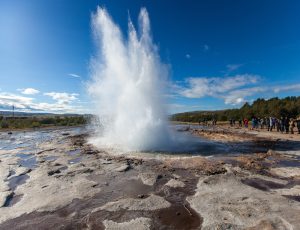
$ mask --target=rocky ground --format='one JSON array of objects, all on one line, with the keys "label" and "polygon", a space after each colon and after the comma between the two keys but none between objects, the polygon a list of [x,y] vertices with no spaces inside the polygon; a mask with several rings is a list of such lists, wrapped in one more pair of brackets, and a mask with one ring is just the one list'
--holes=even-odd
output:
[{"label": "rocky ground", "polygon": [[[114,154],[107,150],[97,149],[87,143],[87,134],[62,133],[56,137],[39,143],[34,151],[23,147],[0,150],[0,229],[166,229],[300,229],[300,150],[286,151],[273,151],[233,156],[205,157],[138,153]],[[257,141],[255,136],[244,134],[248,141]],[[210,133],[206,138],[219,136],[219,130]],[[270,146],[279,140],[265,137]],[[222,140],[229,139],[231,134],[222,133]],[[193,130],[195,134],[202,132]]]}]

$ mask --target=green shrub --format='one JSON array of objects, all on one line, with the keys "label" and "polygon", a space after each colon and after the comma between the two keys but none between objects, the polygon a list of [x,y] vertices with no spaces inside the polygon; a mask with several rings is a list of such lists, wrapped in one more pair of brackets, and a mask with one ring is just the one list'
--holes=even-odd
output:
[{"label": "green shrub", "polygon": [[7,122],[3,120],[1,123],[1,128],[9,128],[9,126],[8,122]]},{"label": "green shrub", "polygon": [[33,128],[37,128],[41,126],[41,124],[39,122],[35,121],[34,122],[33,121],[31,125]]}]

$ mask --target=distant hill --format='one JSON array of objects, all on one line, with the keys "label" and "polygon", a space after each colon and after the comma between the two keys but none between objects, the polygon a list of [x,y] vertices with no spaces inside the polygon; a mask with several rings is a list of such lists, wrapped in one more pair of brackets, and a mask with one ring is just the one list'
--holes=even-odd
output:
[{"label": "distant hill", "polygon": [[170,119],[173,121],[194,122],[197,122],[205,120],[211,120],[215,118],[220,121],[226,121],[232,118],[237,120],[245,118],[251,119],[253,116],[260,117],[267,117],[272,116],[277,117],[286,116],[292,118],[297,118],[300,114],[300,96],[296,97],[288,97],[281,99],[277,98],[277,97],[267,100],[259,98],[251,104],[245,103],[241,108],[237,109],[232,109],[212,111],[197,111],[180,113],[171,115]]},{"label": "distant hill", "polygon": [[[34,117],[45,116],[84,116],[81,114],[73,114],[69,113],[63,114],[47,113],[43,113],[39,112],[40,113],[30,112],[21,112],[15,111],[14,114],[15,117],[31,117],[36,116]],[[13,116],[13,112],[11,111],[0,111],[0,116],[10,117]]]},{"label": "distant hill", "polygon": [[13,113],[8,111],[0,111],[0,129],[15,129],[38,128],[44,127],[67,126],[75,126],[84,125],[90,122],[93,117],[92,115],[84,114],[86,115],[74,114],[65,114],[43,113],[35,113],[17,112]]}]

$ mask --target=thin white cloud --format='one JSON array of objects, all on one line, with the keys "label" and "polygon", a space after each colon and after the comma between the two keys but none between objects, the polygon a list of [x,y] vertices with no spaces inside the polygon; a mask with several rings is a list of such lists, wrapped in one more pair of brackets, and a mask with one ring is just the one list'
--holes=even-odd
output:
[{"label": "thin white cloud", "polygon": [[242,75],[237,75],[229,77],[210,77],[212,78],[204,77],[191,77],[187,79],[188,86],[184,88],[181,88],[179,93],[183,96],[189,98],[200,98],[206,96],[210,96],[217,97],[221,94],[247,85],[256,83],[261,76],[248,74],[244,74]]},{"label": "thin white cloud", "polygon": [[0,93],[0,104],[1,108],[9,108],[9,109],[13,106],[17,107],[15,108],[25,109],[31,107],[29,106],[33,104],[33,98],[21,96],[9,93],[8,93],[2,92],[4,93]]},{"label": "thin white cloud", "polygon": [[23,94],[27,95],[31,95],[38,94],[40,91],[36,89],[32,88],[26,88],[24,89],[18,89],[18,91],[19,91]]},{"label": "thin white cloud", "polygon": [[203,47],[204,51],[207,51],[211,48],[206,44],[204,44]]},{"label": "thin white cloud", "polygon": [[224,99],[225,104],[238,105],[246,102],[246,98],[250,96],[252,96],[258,93],[261,93],[266,91],[269,89],[262,87],[250,87],[252,88],[247,88],[235,90],[231,91],[226,94],[219,96]]},{"label": "thin white cloud", "polygon": [[300,91],[300,84],[295,84],[293,85],[285,85],[277,86],[273,87],[273,89],[274,93],[278,93],[284,91],[290,91],[288,90],[295,91]]},{"label": "thin white cloud", "polygon": [[81,78],[81,76],[73,73],[70,73],[67,75],[75,78]]},{"label": "thin white cloud", "polygon": [[49,96],[54,100],[56,100],[58,104],[68,104],[73,101],[78,99],[79,98],[75,97],[79,95],[75,93],[68,94],[70,93],[60,92],[47,92],[49,93],[44,93],[45,96]]},{"label": "thin white cloud", "polygon": [[239,69],[242,65],[243,64],[228,64],[226,67],[228,72],[231,72]]},{"label": "thin white cloud", "polygon": [[[63,102],[58,100],[61,99],[60,96],[55,103],[36,102],[36,99],[31,97],[22,96],[14,94],[4,92],[0,92],[0,109],[9,110],[14,106],[16,110],[21,111],[31,112],[34,111],[44,112],[63,113],[83,113],[88,112],[86,108],[80,105],[68,103],[61,103]],[[73,99],[72,94],[71,94],[69,102],[74,100],[76,99]]]},{"label": "thin white cloud", "polygon": [[[230,76],[222,77],[193,77],[187,78],[185,84],[181,82],[173,85],[172,84],[170,88],[179,95],[186,98],[196,98],[211,97],[223,99],[225,104],[230,105],[238,105],[247,102],[251,101],[255,95],[260,95],[259,97],[266,94],[283,92],[287,91],[292,92],[300,92],[300,84],[277,85],[273,86],[259,84],[262,78],[261,76],[252,74],[241,74],[239,75]],[[235,66],[232,66],[229,68],[234,69],[239,68]]]},{"label": "thin white cloud", "polygon": [[189,58],[190,60],[191,56],[190,54],[186,54],[185,56],[188,60]]}]

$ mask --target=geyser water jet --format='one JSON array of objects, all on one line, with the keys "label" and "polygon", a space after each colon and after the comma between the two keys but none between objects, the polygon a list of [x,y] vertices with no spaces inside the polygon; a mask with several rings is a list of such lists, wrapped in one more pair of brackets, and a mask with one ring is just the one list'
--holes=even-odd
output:
[{"label": "geyser water jet", "polygon": [[92,79],[88,86],[88,90],[96,105],[96,113],[99,119],[99,126],[97,136],[92,139],[92,143],[98,146],[104,147],[111,147],[126,150],[159,150],[165,148],[169,142],[168,124],[163,93],[168,73],[166,66],[160,60],[157,48],[153,43],[150,31],[150,22],[147,10],[142,8],[139,15],[139,30],[137,31],[129,18],[128,23],[128,38],[124,37],[120,29],[113,21],[106,9],[98,7],[97,11],[92,17],[92,26],[97,47],[97,55],[92,61]]}]

